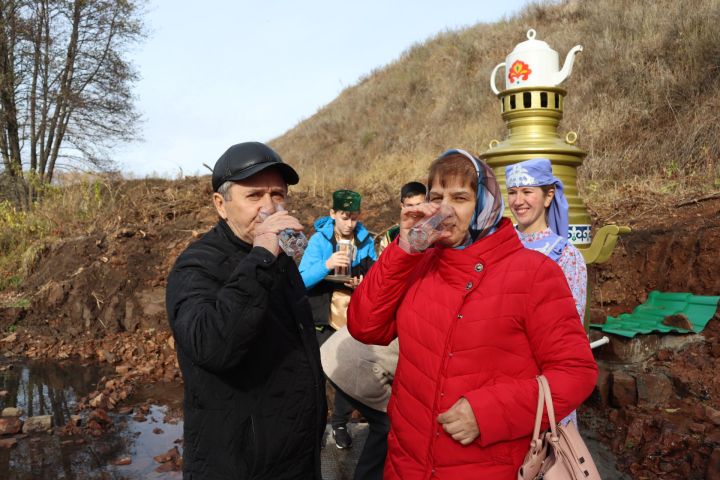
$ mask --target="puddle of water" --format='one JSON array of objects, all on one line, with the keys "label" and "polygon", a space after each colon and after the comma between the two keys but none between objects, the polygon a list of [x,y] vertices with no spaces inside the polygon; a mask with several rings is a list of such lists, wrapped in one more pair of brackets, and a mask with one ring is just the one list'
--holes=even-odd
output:
[{"label": "puddle of water", "polygon": [[149,403],[168,406],[170,413],[175,414],[178,418],[182,418],[183,395],[184,397],[183,387],[181,383],[168,383],[156,382],[158,383],[139,385],[132,397],[131,401],[138,404]]},{"label": "puddle of water", "polygon": [[122,451],[117,451],[116,456],[129,456],[133,459],[130,465],[109,467],[109,471],[114,474],[112,478],[135,479],[177,479],[182,478],[181,472],[175,472],[159,473],[155,471],[160,465],[152,457],[165,453],[174,446],[178,445],[178,449],[182,454],[182,448],[178,441],[183,437],[183,425],[181,420],[175,423],[167,423],[163,421],[168,410],[165,406],[151,405],[149,413],[145,422],[138,422],[127,416],[116,424],[117,428],[122,429],[125,442]]},{"label": "puddle of water", "polygon": [[85,365],[73,362],[64,362],[60,363],[43,361],[27,362],[18,362],[4,361],[0,366],[0,389],[8,392],[5,396],[0,398],[0,409],[7,407],[20,407],[23,411],[23,417],[43,415],[52,415],[55,427],[65,425],[74,411],[77,400],[95,390],[98,382],[102,376],[108,374],[111,370],[93,364]]},{"label": "puddle of water", "polygon": [[[17,445],[11,449],[0,449],[0,479],[23,480],[53,478],[73,480],[118,479],[128,480],[145,479],[178,479],[182,477],[180,472],[159,473],[154,470],[160,466],[153,458],[170,450],[182,436],[182,422],[173,420],[174,414],[165,406],[151,405],[145,422],[138,422],[129,415],[110,414],[114,427],[99,437],[84,436],[85,443],[79,445],[72,442],[79,437],[62,437],[43,433],[18,437]],[[78,399],[95,390],[98,382],[108,371],[95,365],[83,365],[71,362],[0,362],[0,389],[8,392],[0,401],[0,408],[11,406],[22,408],[24,421],[28,416],[52,415],[54,427],[65,425],[72,414]],[[172,386],[157,391],[149,390],[154,398],[166,397],[174,413],[174,403],[182,401],[182,390]],[[131,457],[131,465],[115,466],[111,462],[123,457]]]}]

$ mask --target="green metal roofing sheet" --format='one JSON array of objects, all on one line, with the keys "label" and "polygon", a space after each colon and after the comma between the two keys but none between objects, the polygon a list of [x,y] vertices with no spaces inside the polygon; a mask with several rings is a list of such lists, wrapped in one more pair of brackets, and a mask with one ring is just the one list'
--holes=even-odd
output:
[{"label": "green metal roofing sheet", "polygon": [[[689,293],[679,293],[651,291],[646,302],[636,307],[631,314],[621,314],[617,317],[608,316],[605,324],[590,324],[591,328],[599,329],[605,332],[632,338],[637,334],[647,334],[653,332],[667,333],[671,332],[682,333],[698,333],[702,331],[716,312],[720,296],[696,296]],[[678,316],[687,320],[692,326],[692,330],[670,325],[663,323],[667,317]]]}]

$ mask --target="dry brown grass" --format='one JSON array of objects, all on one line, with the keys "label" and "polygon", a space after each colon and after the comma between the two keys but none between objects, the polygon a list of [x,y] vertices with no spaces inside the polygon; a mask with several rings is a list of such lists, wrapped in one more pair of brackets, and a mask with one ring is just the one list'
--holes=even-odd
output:
[{"label": "dry brown grass", "polygon": [[130,226],[149,231],[180,216],[188,214],[196,215],[209,208],[210,187],[206,178],[188,178],[177,181],[157,179],[127,180],[111,175],[78,175],[64,179],[64,185],[49,187],[30,211],[24,211],[15,207],[8,201],[0,201],[0,291],[7,287],[17,287],[40,253],[49,245],[58,240],[103,232],[109,235],[121,228]]},{"label": "dry brown grass", "polygon": [[351,187],[367,193],[394,192],[405,181],[423,178],[430,161],[447,148],[462,147],[480,154],[491,139],[504,137],[505,131],[497,103],[488,86],[489,72],[532,28],[563,57],[578,42],[586,48],[576,60],[573,74],[564,86],[569,90],[562,130],[577,130],[580,146],[590,152],[580,172],[580,186],[589,204],[598,211],[610,211],[615,203],[633,194],[680,198],[720,187],[720,132],[715,118],[720,104],[720,27],[720,0],[646,1],[602,0],[534,4],[515,17],[493,24],[483,24],[461,31],[444,33],[406,51],[397,61],[370,74],[311,117],[271,143],[302,174],[300,188],[323,195],[339,187]]}]

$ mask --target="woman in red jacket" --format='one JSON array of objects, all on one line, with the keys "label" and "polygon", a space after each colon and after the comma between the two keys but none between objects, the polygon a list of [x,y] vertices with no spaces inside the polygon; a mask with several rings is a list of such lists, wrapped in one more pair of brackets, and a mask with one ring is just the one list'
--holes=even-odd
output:
[{"label": "woman in red jacket", "polygon": [[[429,203],[401,210],[400,235],[387,249],[351,298],[347,323],[352,336],[365,343],[385,345],[399,337],[400,355],[388,411],[391,422],[385,471],[385,479],[513,479],[529,447],[538,395],[536,376],[544,373],[551,386],[556,415],[561,419],[585,400],[595,385],[597,369],[565,278],[557,264],[540,253],[523,248],[509,220],[502,217],[503,205],[500,189],[489,167],[462,150],[450,150],[434,161],[429,169]],[[446,228],[431,248],[418,252],[409,244],[408,233],[415,224],[442,208],[450,207],[453,215],[443,223]]]}]

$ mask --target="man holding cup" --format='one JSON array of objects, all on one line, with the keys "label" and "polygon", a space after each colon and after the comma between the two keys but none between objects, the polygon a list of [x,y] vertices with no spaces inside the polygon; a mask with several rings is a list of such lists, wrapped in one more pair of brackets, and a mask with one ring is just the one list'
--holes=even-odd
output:
[{"label": "man holding cup", "polygon": [[258,142],[247,142],[231,146],[215,164],[212,177],[213,203],[220,218],[215,226],[181,253],[168,277],[166,293],[167,314],[176,344],[177,355],[184,382],[184,479],[236,479],[241,478],[320,479],[320,444],[326,422],[325,380],[322,372],[310,306],[295,262],[280,249],[278,235],[289,230],[302,231],[302,225],[284,209],[288,184],[297,184],[298,174],[268,146]]},{"label": "man holding cup", "polygon": [[[317,219],[314,224],[316,232],[311,238],[299,266],[300,273],[307,288],[314,319],[318,341],[321,345],[331,335],[347,323],[346,313],[352,292],[377,258],[372,237],[359,220],[360,213],[361,197],[358,193],[350,190],[337,190],[332,195],[332,207],[329,215]],[[352,411],[350,404],[341,394],[336,394],[331,423],[333,427],[333,434],[338,448],[349,448],[352,442],[345,426]]]}]

